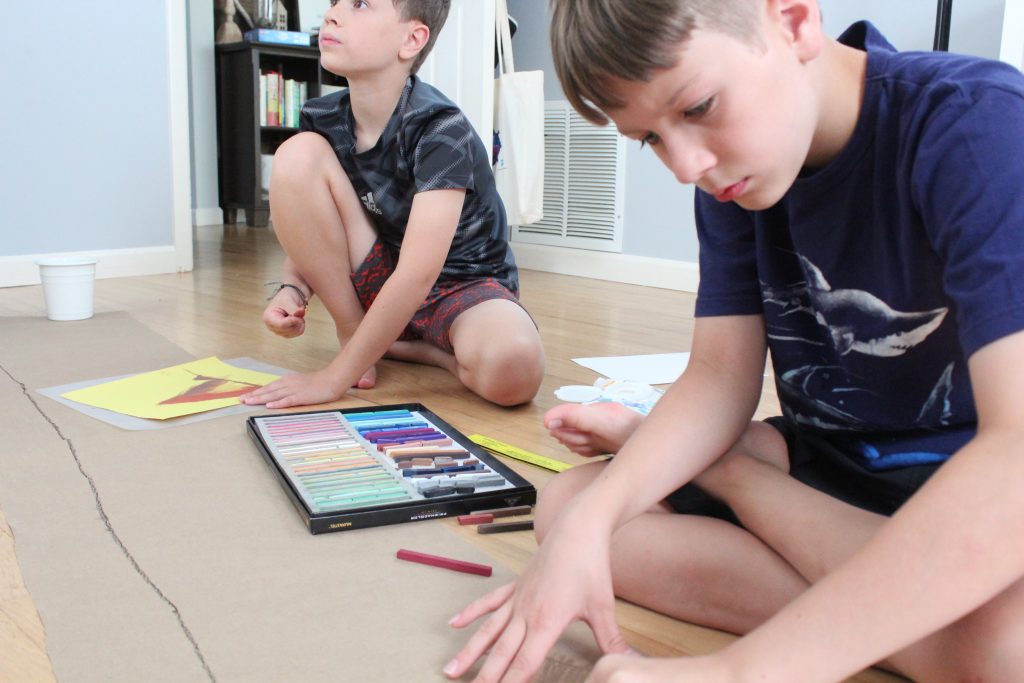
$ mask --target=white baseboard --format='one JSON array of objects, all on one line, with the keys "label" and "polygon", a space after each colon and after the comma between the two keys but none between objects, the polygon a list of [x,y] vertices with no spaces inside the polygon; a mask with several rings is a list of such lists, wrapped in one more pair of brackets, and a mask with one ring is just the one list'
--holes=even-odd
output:
[{"label": "white baseboard", "polygon": [[223,212],[218,206],[211,208],[199,208],[193,209],[193,226],[202,226],[221,225],[223,222]]},{"label": "white baseboard", "polygon": [[118,250],[106,250],[9,256],[0,256],[0,287],[7,287],[40,284],[39,267],[35,264],[38,259],[57,257],[91,258],[97,260],[96,279],[173,273],[178,271],[176,255],[174,245],[159,247],[138,248]]},{"label": "white baseboard", "polygon": [[679,291],[696,292],[699,281],[699,269],[697,263],[579,249],[513,242],[512,246],[519,268],[668,289]]}]

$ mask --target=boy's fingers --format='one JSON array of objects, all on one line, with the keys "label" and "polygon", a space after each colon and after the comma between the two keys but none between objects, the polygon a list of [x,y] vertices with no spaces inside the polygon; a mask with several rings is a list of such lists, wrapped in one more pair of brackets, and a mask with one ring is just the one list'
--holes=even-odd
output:
[{"label": "boy's fingers", "polygon": [[526,625],[522,617],[517,616],[509,620],[494,643],[486,659],[477,676],[473,679],[473,683],[495,683],[508,680],[506,676],[509,666],[517,654],[526,636]]},{"label": "boy's fingers", "polygon": [[450,678],[457,678],[464,674],[505,632],[511,617],[511,605],[507,603],[486,620],[466,644],[443,669],[444,674]]},{"label": "boy's fingers", "polygon": [[594,634],[596,641],[604,654],[636,654],[625,640],[614,618],[614,609],[601,609],[597,614],[587,620]]},{"label": "boy's fingers", "polygon": [[[483,679],[489,681],[502,681],[502,683],[529,683],[540,669],[547,655],[567,625],[549,621],[527,630],[521,637],[516,640],[517,650],[505,666],[503,673],[494,678]],[[483,674],[499,649],[501,642],[495,647],[488,659],[487,664],[481,672]]]},{"label": "boy's fingers", "polygon": [[484,614],[494,611],[507,601],[514,591],[516,583],[511,582],[488,593],[468,605],[459,613],[454,616],[448,623],[455,628],[461,628],[477,619]]}]

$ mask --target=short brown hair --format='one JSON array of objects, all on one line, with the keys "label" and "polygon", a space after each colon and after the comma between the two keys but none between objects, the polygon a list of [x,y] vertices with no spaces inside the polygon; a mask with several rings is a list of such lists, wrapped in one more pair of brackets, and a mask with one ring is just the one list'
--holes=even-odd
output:
[{"label": "short brown hair", "polygon": [[609,86],[609,80],[648,81],[655,70],[670,68],[676,64],[679,51],[695,29],[715,30],[748,42],[756,42],[762,0],[551,0],[553,10],[550,36],[555,69],[569,102],[584,118],[600,126],[610,122],[604,111],[625,106]]},{"label": "short brown hair", "polygon": [[449,13],[450,5],[450,0],[393,0],[393,4],[400,12],[401,20],[406,22],[414,20],[419,21],[426,25],[429,30],[429,40],[414,61],[411,68],[411,73],[415,74],[426,59],[432,49],[441,30],[445,24]]}]

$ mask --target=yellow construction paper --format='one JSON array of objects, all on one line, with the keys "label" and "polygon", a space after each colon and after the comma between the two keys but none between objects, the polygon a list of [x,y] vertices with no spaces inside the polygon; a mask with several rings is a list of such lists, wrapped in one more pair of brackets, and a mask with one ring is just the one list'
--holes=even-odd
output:
[{"label": "yellow construction paper", "polygon": [[234,367],[215,357],[211,357],[64,393],[62,397],[87,405],[141,418],[166,419],[189,415],[239,404],[238,395],[276,380],[279,376]]}]

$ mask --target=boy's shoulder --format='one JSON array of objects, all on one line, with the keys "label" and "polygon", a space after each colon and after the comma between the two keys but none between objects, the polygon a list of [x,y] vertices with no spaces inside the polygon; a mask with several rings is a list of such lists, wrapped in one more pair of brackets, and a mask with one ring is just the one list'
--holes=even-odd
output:
[{"label": "boy's shoulder", "polygon": [[347,89],[343,89],[325,95],[307,100],[302,106],[300,119],[304,125],[316,130],[330,128],[347,123],[348,113],[351,109],[349,93]]},{"label": "boy's shoulder", "polygon": [[1005,63],[981,57],[948,52],[920,51],[898,51],[871,22],[863,21],[852,25],[839,39],[842,43],[866,51],[868,55],[867,83],[869,88],[873,85],[881,85],[891,94],[898,96],[901,92],[921,103],[926,103],[934,106],[949,98],[969,100],[992,88],[998,89],[1024,96],[1024,77],[1019,70]]},{"label": "boy's shoulder", "polygon": [[438,117],[467,119],[460,107],[436,87],[422,80],[418,76],[412,75],[408,83],[396,112],[405,120],[417,119],[422,120]]}]

